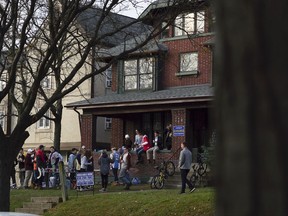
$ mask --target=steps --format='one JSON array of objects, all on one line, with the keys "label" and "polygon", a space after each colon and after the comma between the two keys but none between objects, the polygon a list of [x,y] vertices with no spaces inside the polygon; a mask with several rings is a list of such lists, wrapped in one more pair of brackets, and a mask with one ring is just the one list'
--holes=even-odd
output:
[{"label": "steps", "polygon": [[62,202],[62,198],[60,197],[31,197],[31,202],[27,202],[23,203],[23,208],[17,208],[16,207],[15,212],[27,213],[41,215],[45,213],[48,210],[54,207],[59,203]]}]

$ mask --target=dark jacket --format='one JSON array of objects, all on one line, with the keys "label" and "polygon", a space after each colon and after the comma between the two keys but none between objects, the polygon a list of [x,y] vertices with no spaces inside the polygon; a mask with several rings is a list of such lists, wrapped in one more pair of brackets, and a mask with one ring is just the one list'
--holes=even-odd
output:
[{"label": "dark jacket", "polygon": [[33,170],[33,160],[31,156],[32,155],[28,153],[26,156],[24,166],[25,166],[25,170]]}]

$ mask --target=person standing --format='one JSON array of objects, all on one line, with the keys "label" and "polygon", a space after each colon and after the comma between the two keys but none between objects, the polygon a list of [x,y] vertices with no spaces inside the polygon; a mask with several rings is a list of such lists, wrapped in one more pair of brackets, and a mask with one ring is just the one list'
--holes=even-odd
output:
[{"label": "person standing", "polygon": [[100,170],[102,186],[102,189],[98,190],[101,192],[105,192],[107,191],[108,181],[109,172],[110,168],[110,164],[112,161],[108,156],[108,155],[105,149],[102,153],[98,160],[98,164],[100,165]]},{"label": "person standing", "polygon": [[186,142],[182,142],[181,145],[182,150],[181,150],[179,158],[179,163],[178,167],[180,168],[181,177],[182,185],[181,189],[180,194],[185,193],[186,186],[186,182],[188,185],[191,193],[195,190],[195,186],[187,179],[187,176],[190,170],[192,163],[192,155],[191,151],[187,148],[187,144]]},{"label": "person standing", "polygon": [[135,133],[136,133],[134,141],[134,150],[136,150],[140,145],[142,140],[142,136],[136,128]]},{"label": "person standing", "polygon": [[71,152],[68,158],[68,167],[70,178],[71,183],[74,184],[76,181],[76,171],[75,162],[76,158],[77,150],[76,148],[72,148]]},{"label": "person standing", "polygon": [[130,154],[128,149],[126,148],[124,148],[124,152],[122,156],[121,157],[121,168],[119,174],[119,180],[121,180],[125,185],[124,189],[127,190],[129,190],[131,185],[132,185],[131,180],[129,173],[129,170],[131,166],[131,154]]},{"label": "person standing", "polygon": [[12,181],[12,183],[10,187],[14,189],[18,188],[17,187],[16,182],[16,178],[15,176],[16,172],[15,168],[18,163],[17,159],[16,158],[13,162],[13,165],[10,172],[10,177]]},{"label": "person standing", "polygon": [[151,148],[150,148],[146,151],[148,163],[151,163],[150,156],[151,151],[153,154],[153,162],[155,165],[156,161],[156,154],[161,148],[162,150],[162,138],[163,137],[159,136],[159,131],[155,131],[154,134],[154,138],[153,143]]},{"label": "person standing", "polygon": [[165,142],[167,150],[171,150],[172,146],[172,133],[173,135],[172,130],[172,125],[170,124],[168,125],[167,125],[165,133]]},{"label": "person standing", "polygon": [[114,178],[114,182],[117,183],[118,183],[118,170],[120,167],[120,156],[119,151],[118,153],[116,147],[113,147],[112,149],[112,153],[110,155],[110,159],[112,160],[111,165]]},{"label": "person standing", "polygon": [[46,164],[45,155],[44,151],[45,147],[44,145],[39,145],[38,149],[35,154],[35,157],[36,167],[34,167],[35,173],[36,173],[35,178],[35,182],[36,184],[35,189],[42,189],[42,183],[44,179],[44,169]]},{"label": "person standing", "polygon": [[32,149],[28,149],[27,152],[25,160],[25,165],[24,163],[25,171],[25,176],[24,185],[24,189],[28,189],[29,183],[29,182],[31,179],[33,172],[33,160],[32,155],[33,151]]},{"label": "person standing", "polygon": [[18,165],[19,169],[19,173],[20,187],[24,188],[22,187],[24,187],[25,171],[25,158],[23,150],[23,148],[21,148],[18,155],[17,156]]}]

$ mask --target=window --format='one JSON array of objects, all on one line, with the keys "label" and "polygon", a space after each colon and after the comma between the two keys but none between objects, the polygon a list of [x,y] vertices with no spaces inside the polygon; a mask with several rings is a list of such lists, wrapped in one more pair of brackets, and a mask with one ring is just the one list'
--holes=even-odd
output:
[{"label": "window", "polygon": [[153,74],[155,66],[155,59],[151,57],[152,58],[144,58],[133,60],[128,60],[124,62],[124,82],[125,90],[135,90],[152,89],[153,81]]},{"label": "window", "polygon": [[[169,27],[166,27],[161,33],[161,38],[168,38],[169,36]],[[167,24],[167,22],[162,22],[162,28],[164,28]]]},{"label": "window", "polygon": [[112,74],[111,67],[109,68],[105,71],[105,87],[107,88],[111,88],[112,84]]},{"label": "window", "polygon": [[2,127],[2,129],[4,129],[5,123],[4,121],[5,115],[4,111],[0,111],[0,124]]},{"label": "window", "polygon": [[38,123],[37,127],[38,125],[38,129],[48,129],[50,128],[50,124],[51,124],[49,119],[48,118],[50,117],[50,113],[48,110],[45,115],[44,117],[43,115],[43,117],[39,119]]},{"label": "window", "polygon": [[184,53],[180,54],[180,75],[187,74],[197,74],[198,72],[198,53],[196,52],[192,52],[194,53]]},{"label": "window", "polygon": [[204,33],[205,28],[205,15],[204,11],[200,11],[198,12],[186,14],[182,14],[177,17],[176,17],[175,21],[174,36],[180,36],[188,34],[195,34]]},{"label": "window", "polygon": [[2,91],[6,86],[7,79],[6,75],[2,75],[0,81],[0,91]]},{"label": "window", "polygon": [[112,118],[105,118],[105,130],[110,130],[112,127]]},{"label": "window", "polygon": [[50,89],[52,86],[52,81],[51,76],[46,76],[41,82],[41,84],[42,88],[46,89]]}]

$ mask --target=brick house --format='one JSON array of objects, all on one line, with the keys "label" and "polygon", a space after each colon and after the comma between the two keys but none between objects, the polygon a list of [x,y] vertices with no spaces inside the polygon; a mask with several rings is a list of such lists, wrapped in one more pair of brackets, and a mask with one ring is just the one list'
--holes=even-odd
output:
[{"label": "brick house", "polygon": [[[95,97],[88,100],[68,104],[67,108],[75,108],[83,110],[81,133],[82,144],[96,150],[100,149],[96,142],[97,135],[95,129],[98,116],[112,118],[111,143],[105,147],[109,150],[111,146],[122,147],[124,135],[128,133],[133,140],[136,128],[146,132],[151,141],[153,137],[153,131],[158,130],[165,141],[165,134],[166,126],[171,124],[173,129],[172,150],[167,150],[164,141],[164,150],[160,151],[158,160],[172,158],[176,163],[179,156],[179,149],[181,141],[187,141],[189,147],[195,156],[198,148],[203,145],[207,145],[211,132],[210,119],[209,115],[214,95],[212,68],[213,54],[211,46],[214,37],[210,7],[203,0],[196,3],[191,3],[190,7],[179,13],[173,24],[169,26],[161,34],[142,49],[133,53],[114,64],[112,68],[112,84],[111,93],[104,96]],[[149,5],[139,18],[144,20],[146,25],[157,26],[157,16],[161,16],[166,13],[165,8],[170,7],[169,2],[160,0]],[[118,51],[123,51],[124,47],[129,45],[129,40],[108,50],[110,56],[117,55]],[[102,61],[109,61],[109,57],[102,57]],[[141,169],[148,171],[144,165]]]}]

